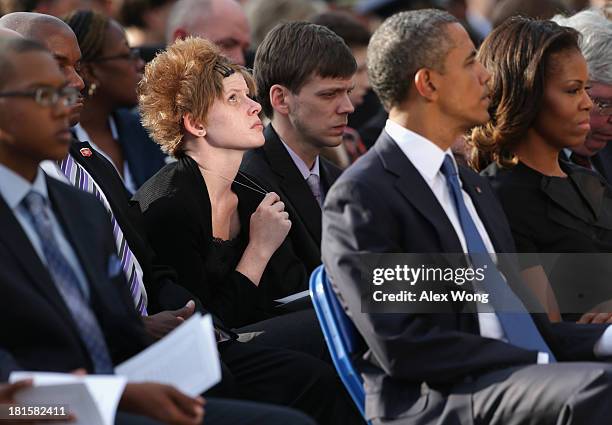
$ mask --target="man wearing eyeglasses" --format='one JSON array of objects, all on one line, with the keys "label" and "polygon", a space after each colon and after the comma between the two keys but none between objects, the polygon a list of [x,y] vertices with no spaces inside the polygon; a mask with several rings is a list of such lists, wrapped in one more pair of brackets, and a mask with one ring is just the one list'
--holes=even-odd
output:
[{"label": "man wearing eyeglasses", "polygon": [[[0,228],[0,309],[4,325],[0,331],[1,346],[14,354],[29,350],[29,355],[19,355],[19,366],[29,369],[46,362],[54,365],[55,370],[72,370],[85,366],[98,373],[111,373],[113,362],[132,355],[148,343],[141,323],[135,320],[122,272],[113,265],[118,263],[110,224],[101,205],[91,196],[47,177],[39,168],[39,163],[45,159],[59,160],[65,157],[71,142],[69,122],[70,109],[78,98],[78,92],[68,84],[52,55],[39,43],[19,38],[1,38],[0,43]],[[202,401],[178,394],[188,407],[175,417],[195,425],[201,421],[203,413]],[[126,327],[113,326],[100,317],[101,312],[109,308],[104,300],[114,299],[113,313]],[[143,398],[139,395],[134,399],[133,385],[124,395],[123,403],[126,407]],[[177,391],[168,387],[172,394],[158,395],[169,407],[176,408],[170,401]],[[127,337],[132,344],[122,344],[119,351],[108,349]],[[8,318],[18,319],[18,324],[8,325]],[[72,215],[78,210],[81,218],[76,221]],[[37,313],[24,315],[23,310]]]},{"label": "man wearing eyeglasses", "polygon": [[581,32],[580,48],[588,64],[591,80],[589,93],[594,104],[590,114],[590,121],[591,129],[583,145],[571,149],[565,149],[564,153],[571,162],[590,169],[600,174],[608,183],[612,185],[612,145],[607,146],[612,137],[612,21],[607,20],[601,11],[593,10],[587,10],[567,18],[558,16],[552,19],[561,25],[572,27]]},{"label": "man wearing eyeglasses", "polygon": [[[192,304],[184,307],[192,297],[184,292],[179,286],[169,282],[175,277],[173,271],[163,267],[154,267],[152,263],[153,255],[145,241],[141,238],[138,226],[133,221],[135,211],[127,204],[128,196],[114,167],[87,143],[79,143],[74,138],[69,149],[69,155],[65,155],[63,162],[70,161],[73,170],[64,169],[72,176],[76,175],[76,163],[81,165],[90,178],[90,186],[70,181],[77,187],[93,192],[93,184],[110,209],[125,242],[115,244],[127,247],[133,255],[133,261],[125,266],[124,270],[133,292],[134,301],[137,307],[143,313],[163,312],[161,315],[142,315],[147,328],[156,338],[160,338],[190,316],[195,308]],[[18,12],[6,15],[0,18],[0,28],[10,28],[22,36],[38,41],[51,51],[67,82],[67,86],[76,91],[76,97],[69,107],[69,123],[72,128],[78,123],[83,106],[83,98],[80,93],[86,87],[79,73],[81,65],[81,55],[76,37],[68,25],[53,16],[32,13]],[[49,174],[66,182],[70,179],[52,164],[46,162],[43,167]],[[168,304],[159,306],[157,293],[163,292]]]}]

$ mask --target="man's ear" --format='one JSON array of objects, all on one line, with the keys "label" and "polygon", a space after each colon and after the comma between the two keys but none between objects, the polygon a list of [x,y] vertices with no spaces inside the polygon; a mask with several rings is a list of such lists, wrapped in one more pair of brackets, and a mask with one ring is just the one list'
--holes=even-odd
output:
[{"label": "man's ear", "polygon": [[275,113],[277,112],[284,115],[288,115],[290,111],[290,93],[289,89],[279,84],[274,84],[270,89],[269,96],[271,105]]},{"label": "man's ear", "polygon": [[4,130],[0,128],[0,143],[4,143],[5,144],[10,145],[14,144],[15,139],[14,138],[11,134]]},{"label": "man's ear", "polygon": [[187,131],[191,134],[196,137],[204,137],[206,134],[206,130],[203,124],[195,120],[191,114],[189,113],[183,115],[183,125],[186,131]]},{"label": "man's ear", "polygon": [[438,93],[436,73],[428,68],[422,68],[417,71],[414,78],[414,82],[416,89],[420,96],[428,100],[432,101],[437,99],[439,92]]},{"label": "man's ear", "polygon": [[89,84],[93,83],[93,82],[97,83],[97,79],[95,75],[95,71],[93,65],[88,63],[84,63],[83,65],[82,63],[80,70],[79,69],[79,74],[84,81],[85,82]]}]

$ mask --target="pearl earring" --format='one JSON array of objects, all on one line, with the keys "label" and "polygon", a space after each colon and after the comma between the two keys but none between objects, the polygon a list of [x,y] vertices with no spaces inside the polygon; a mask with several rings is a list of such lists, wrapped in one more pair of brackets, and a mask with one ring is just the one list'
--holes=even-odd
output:
[{"label": "pearl earring", "polygon": [[91,83],[88,90],[88,96],[90,97],[94,95],[97,89],[97,84],[95,83]]}]

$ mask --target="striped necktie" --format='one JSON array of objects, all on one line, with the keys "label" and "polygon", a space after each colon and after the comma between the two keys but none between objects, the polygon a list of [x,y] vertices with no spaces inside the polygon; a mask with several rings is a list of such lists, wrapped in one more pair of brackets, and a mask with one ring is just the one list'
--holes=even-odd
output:
[{"label": "striped necktie", "polygon": [[126,275],[132,297],[137,311],[143,316],[147,315],[146,304],[147,306],[147,296],[142,277],[142,270],[129,246],[125,237],[113,213],[109,203],[104,194],[97,184],[88,172],[69,155],[65,159],[59,162],[59,166],[62,172],[75,187],[90,193],[100,200],[106,209],[110,217],[117,249],[123,270]]}]

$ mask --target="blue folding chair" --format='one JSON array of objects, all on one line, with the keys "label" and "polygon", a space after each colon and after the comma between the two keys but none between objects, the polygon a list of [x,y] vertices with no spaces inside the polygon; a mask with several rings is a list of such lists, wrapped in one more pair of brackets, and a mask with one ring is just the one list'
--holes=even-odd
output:
[{"label": "blue folding chair", "polygon": [[342,381],[365,420],[365,395],[363,381],[353,366],[351,355],[357,348],[359,338],[356,328],[344,311],[337,298],[328,279],[323,264],[314,270],[310,278],[310,296],[321,327],[335,367]]}]

